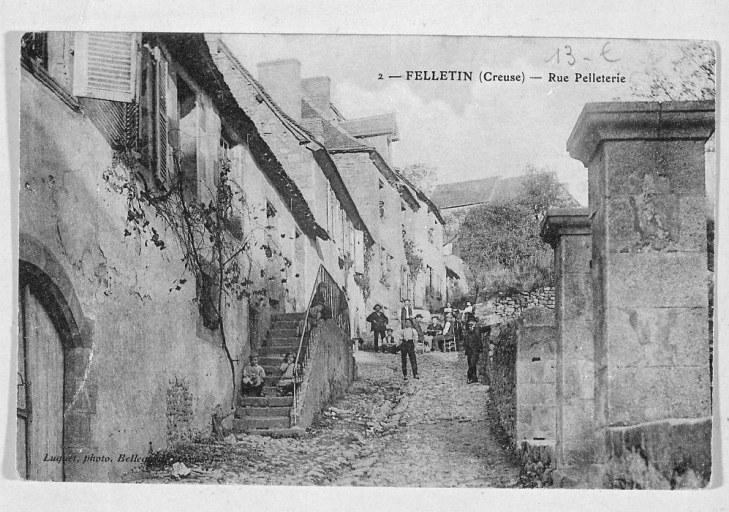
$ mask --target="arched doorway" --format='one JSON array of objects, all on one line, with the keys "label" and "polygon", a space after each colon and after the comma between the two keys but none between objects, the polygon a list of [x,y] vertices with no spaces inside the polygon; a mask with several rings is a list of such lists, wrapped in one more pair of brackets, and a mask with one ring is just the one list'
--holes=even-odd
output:
[{"label": "arched doorway", "polygon": [[19,238],[18,322],[19,336],[17,435],[17,466],[21,477],[37,480],[87,480],[94,477],[82,463],[83,456],[96,450],[91,425],[96,413],[97,387],[92,371],[94,322],[85,316],[71,280],[62,264],[48,247],[32,236],[21,231]]},{"label": "arched doorway", "polygon": [[32,265],[22,261],[19,266],[18,356],[17,411],[17,466],[20,476],[33,480],[60,481],[64,479],[64,372],[65,364],[64,347],[68,345],[68,326],[65,322],[61,307],[49,287],[54,286],[48,277]]}]

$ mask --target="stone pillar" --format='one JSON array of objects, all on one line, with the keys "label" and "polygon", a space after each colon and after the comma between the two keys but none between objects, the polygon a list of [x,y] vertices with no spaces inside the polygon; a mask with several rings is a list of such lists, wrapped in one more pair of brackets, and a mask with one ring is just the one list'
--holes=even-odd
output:
[{"label": "stone pillar", "polygon": [[524,310],[517,324],[516,383],[516,432],[515,439],[518,446],[523,443],[532,444],[553,444],[555,439],[555,343],[554,311],[544,308],[536,307]]},{"label": "stone pillar", "polygon": [[[706,208],[704,173],[704,144],[714,130],[714,102],[682,102],[658,103],[638,102],[634,103],[593,103],[585,106],[568,141],[568,152],[588,167],[592,244],[595,369],[595,416],[599,462],[604,464],[621,457],[625,447],[638,454],[667,477],[682,464],[695,465],[698,456],[689,452],[703,445],[710,454],[710,439],[704,422],[710,422],[711,406],[709,364]],[[674,425],[701,425],[683,432],[684,439],[670,437]]]},{"label": "stone pillar", "polygon": [[591,251],[590,224],[586,209],[582,208],[549,210],[541,226],[541,238],[553,247],[555,256],[556,288],[556,317],[557,329],[556,352],[556,443],[555,452],[557,469],[580,471],[593,462],[594,410],[594,379],[591,272],[590,265]]}]

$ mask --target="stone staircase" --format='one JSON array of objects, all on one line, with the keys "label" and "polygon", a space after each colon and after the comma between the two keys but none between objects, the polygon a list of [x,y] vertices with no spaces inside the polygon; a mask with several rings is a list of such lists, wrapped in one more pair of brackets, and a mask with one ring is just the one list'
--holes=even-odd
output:
[{"label": "stone staircase", "polygon": [[277,384],[281,376],[280,366],[286,354],[291,352],[295,355],[298,349],[299,339],[297,332],[298,323],[304,318],[304,313],[284,313],[274,315],[267,339],[264,346],[258,350],[259,363],[264,369],[266,373],[263,397],[240,397],[239,402],[233,422],[233,429],[235,433],[244,433],[285,437],[299,436],[304,431],[291,425],[291,416],[293,405],[293,396],[278,396],[278,389]]}]

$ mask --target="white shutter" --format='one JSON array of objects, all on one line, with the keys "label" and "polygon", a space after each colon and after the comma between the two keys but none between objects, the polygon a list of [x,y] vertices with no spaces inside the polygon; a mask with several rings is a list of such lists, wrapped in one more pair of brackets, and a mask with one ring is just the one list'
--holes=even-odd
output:
[{"label": "white shutter", "polygon": [[168,65],[167,61],[159,48],[155,48],[155,116],[156,158],[157,175],[159,180],[165,185],[169,185],[170,181],[168,153],[168,107],[167,103]]},{"label": "white shutter", "polygon": [[75,34],[73,93],[75,96],[86,97],[124,102],[131,102],[135,100],[137,68],[137,52],[139,37],[139,33],[111,33],[90,32]]}]

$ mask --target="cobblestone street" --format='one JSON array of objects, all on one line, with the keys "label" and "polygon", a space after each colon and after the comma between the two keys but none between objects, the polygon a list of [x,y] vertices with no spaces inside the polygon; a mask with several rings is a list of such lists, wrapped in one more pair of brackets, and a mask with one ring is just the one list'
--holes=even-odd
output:
[{"label": "cobblestone street", "polygon": [[466,385],[466,357],[459,353],[430,353],[418,356],[421,379],[402,381],[399,355],[356,352],[359,376],[347,393],[324,412],[320,420],[300,439],[273,439],[256,435],[229,437],[225,443],[197,443],[176,452],[174,456],[191,469],[189,476],[176,477],[169,466],[130,475],[132,481],[151,481],[288,485],[471,487],[505,487],[516,485],[518,469],[494,437],[486,420],[487,389],[481,384]]}]

